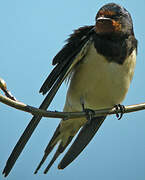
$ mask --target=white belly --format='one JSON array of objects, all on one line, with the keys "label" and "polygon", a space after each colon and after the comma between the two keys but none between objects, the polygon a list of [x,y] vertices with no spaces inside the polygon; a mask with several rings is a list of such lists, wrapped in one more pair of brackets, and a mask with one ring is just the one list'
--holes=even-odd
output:
[{"label": "white belly", "polygon": [[82,109],[82,102],[84,103],[85,107],[85,108],[98,109],[103,108],[112,107],[116,104],[117,104],[121,103],[124,99],[129,87],[131,81],[133,76],[136,60],[136,50],[133,51],[131,55],[127,58],[123,64],[123,65],[118,64],[114,62],[108,62],[103,56],[96,53],[96,48],[95,50],[93,43],[89,48],[87,56],[83,59],[83,60],[76,68],[71,79],[70,85],[68,91],[65,104],[64,111],[81,111]]}]

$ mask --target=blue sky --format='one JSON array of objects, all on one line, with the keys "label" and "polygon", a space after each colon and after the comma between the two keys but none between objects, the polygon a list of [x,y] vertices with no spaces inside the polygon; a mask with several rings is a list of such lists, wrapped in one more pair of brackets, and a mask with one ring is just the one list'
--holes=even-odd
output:
[{"label": "blue sky", "polygon": [[[59,1],[37,0],[27,0],[23,1],[17,0],[0,1],[0,75],[7,83],[8,87],[18,100],[30,105],[38,107],[44,97],[38,93],[40,87],[45,79],[52,69],[51,60],[64,44],[64,41],[73,30],[81,26],[94,24],[95,15],[100,7],[106,3],[113,1],[106,0],[102,1],[90,0],[92,1],[76,0],[71,1],[63,0]],[[72,164],[62,171],[57,169],[57,165],[62,157],[58,159],[47,175],[43,175],[43,170],[51,158],[53,153],[48,158],[38,175],[33,174],[36,167],[43,154],[43,152],[57,125],[60,119],[49,119],[43,118],[17,162],[7,179],[10,180],[23,179],[40,180],[53,179],[51,180],[62,179],[95,179],[104,180],[108,179],[115,180],[126,180],[130,179],[135,180],[144,180],[145,176],[145,112],[141,111],[135,113],[125,114],[119,122],[115,116],[108,117],[90,144],[76,160]],[[145,102],[145,85],[144,81],[145,53],[145,13],[144,9],[145,5],[145,0],[134,1],[130,0],[116,0],[115,2],[120,4],[127,8],[132,15],[136,37],[139,42],[137,62],[134,78],[126,98],[123,105],[135,104]],[[0,158],[0,172],[3,170],[6,161],[14,146],[31,118],[31,115],[8,107],[6,105],[0,104]],[[64,103],[67,86],[63,84],[51,105],[49,109],[54,110],[62,110]],[[0,179],[4,179],[0,173]]]}]

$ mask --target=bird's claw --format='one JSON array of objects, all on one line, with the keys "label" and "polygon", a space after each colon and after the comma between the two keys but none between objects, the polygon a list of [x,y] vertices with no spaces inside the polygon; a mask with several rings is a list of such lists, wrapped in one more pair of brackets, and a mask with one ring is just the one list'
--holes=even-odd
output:
[{"label": "bird's claw", "polygon": [[[118,119],[119,121],[121,119],[125,111],[125,106],[120,104],[115,105],[114,107],[116,110],[116,116]],[[120,114],[119,112],[120,109]]]},{"label": "bird's claw", "polygon": [[86,123],[90,123],[93,118],[95,114],[95,111],[91,109],[83,109],[83,110],[86,114],[86,118],[88,122]]}]

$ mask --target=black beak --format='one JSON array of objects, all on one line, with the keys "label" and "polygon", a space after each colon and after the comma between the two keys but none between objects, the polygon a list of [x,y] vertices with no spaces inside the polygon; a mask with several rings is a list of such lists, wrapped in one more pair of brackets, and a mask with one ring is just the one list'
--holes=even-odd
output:
[{"label": "black beak", "polygon": [[109,21],[107,22],[112,22],[112,19],[110,18],[103,17],[99,17],[96,19],[96,23],[101,23],[106,22]]}]

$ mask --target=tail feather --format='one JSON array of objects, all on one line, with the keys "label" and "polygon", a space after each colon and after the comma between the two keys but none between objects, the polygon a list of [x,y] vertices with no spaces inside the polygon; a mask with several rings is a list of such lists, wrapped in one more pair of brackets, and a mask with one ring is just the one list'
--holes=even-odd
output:
[{"label": "tail feather", "polygon": [[61,153],[57,150],[52,159],[44,171],[44,174],[46,174],[55,161]]},{"label": "tail feather", "polygon": [[42,159],[36,169],[34,173],[35,174],[36,174],[43,164],[48,156],[51,152],[57,143],[60,141],[59,147],[58,148],[52,159],[46,168],[44,172],[45,173],[47,173],[50,168],[53,164],[57,158],[65,149],[71,141],[73,137],[71,136],[69,136],[66,143],[64,145],[63,143],[63,139],[61,137],[60,130],[59,132],[60,125],[59,125],[56,130],[54,134],[46,148],[45,151],[44,155]]},{"label": "tail feather", "polygon": [[81,130],[74,142],[70,148],[61,161],[58,166],[58,169],[63,169],[71,163],[83,150],[88,144],[94,136],[103,122],[105,118],[106,117],[100,117],[98,118],[99,117],[92,119],[90,123],[88,124],[87,122]]},{"label": "tail feather", "polygon": [[[81,130],[74,142],[68,151],[63,158],[58,166],[59,169],[63,169],[71,163],[83,150],[88,144],[94,136],[103,122],[105,118],[105,117],[99,117],[92,119],[90,123],[86,123],[82,129]],[[36,174],[43,164],[50,153],[53,149],[55,145],[59,142],[59,145],[52,159],[44,171],[45,175],[58,157],[66,148],[69,144],[73,138],[75,136],[68,136],[66,143],[64,145],[63,139],[62,132],[59,131],[60,127],[60,125],[59,125],[56,130],[52,138],[47,146],[43,157],[39,164],[34,173]]]},{"label": "tail feather", "polygon": [[[53,149],[57,143],[55,143],[55,144],[51,146],[48,148],[47,149],[49,150],[45,150],[44,156],[43,157],[36,169],[34,173],[35,175],[37,173],[47,158],[50,153]],[[57,151],[53,158],[54,159],[53,162],[55,161],[59,154],[58,154],[60,152]],[[58,152],[58,153],[57,153],[57,152]]]},{"label": "tail feather", "polygon": [[[14,148],[8,159],[4,168],[3,173],[5,177],[8,176],[8,175],[15,164],[16,161],[20,155],[24,148],[26,144],[30,138],[33,133],[35,129],[39,123],[42,117],[42,116],[37,115],[39,116],[33,116],[33,117],[24,131]],[[57,91],[61,84],[62,83],[58,81],[53,87],[46,97],[42,103],[39,108],[42,109],[46,110],[50,104]]]},{"label": "tail feather", "polygon": [[73,138],[73,136],[69,136],[68,140],[65,146],[62,146],[62,144],[60,144],[57,150],[52,159],[44,171],[44,174],[46,174],[57,158],[66,148]]},{"label": "tail feather", "polygon": [[27,127],[19,140],[16,145],[11,154],[6,163],[6,165],[3,171],[4,176],[6,177],[9,173],[14,165],[17,159],[25,146],[28,140],[32,134],[34,130],[38,124],[41,118],[41,116],[34,116]]},{"label": "tail feather", "polygon": [[53,136],[50,141],[45,150],[44,156],[43,157],[36,169],[34,173],[35,175],[41,167],[45,161],[48,155],[50,154],[54,147],[57,143],[56,141],[54,144],[54,142],[60,133],[59,128],[60,128],[60,124],[59,124],[55,131]]}]

